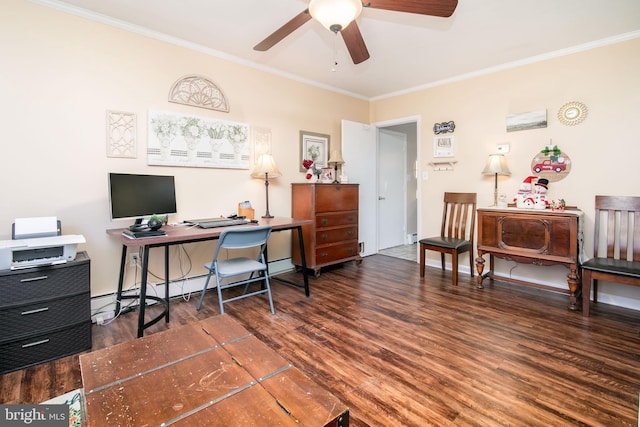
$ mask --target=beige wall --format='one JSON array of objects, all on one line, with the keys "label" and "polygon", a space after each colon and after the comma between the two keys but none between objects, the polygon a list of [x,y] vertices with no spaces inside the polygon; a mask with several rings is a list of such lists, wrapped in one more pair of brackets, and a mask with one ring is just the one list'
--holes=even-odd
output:
[{"label": "beige wall", "polygon": [[[507,156],[513,176],[500,178],[500,190],[511,197],[529,171],[530,159],[551,139],[573,160],[571,175],[550,185],[549,197],[561,197],[585,210],[585,249],[591,255],[594,194],[638,194],[638,169],[640,100],[640,40],[634,40],[395,97],[368,102],[313,87],[198,52],[104,25],[22,0],[5,0],[0,18],[0,76],[2,132],[1,188],[0,239],[9,238],[11,224],[16,217],[55,215],[62,220],[64,232],[84,234],[88,242],[82,246],[92,258],[92,295],[99,295],[115,291],[120,247],[106,236],[105,229],[129,224],[108,219],[107,172],[124,172],[172,174],[176,176],[179,214],[173,220],[234,212],[238,200],[252,200],[258,214],[264,212],[264,183],[250,178],[247,170],[185,168],[146,166],[147,110],[155,109],[242,122],[272,129],[273,152],[283,176],[271,182],[270,212],[283,217],[290,214],[290,183],[305,181],[299,170],[299,129],[330,134],[333,144],[340,144],[340,120],[373,123],[420,115],[422,126],[417,135],[420,169],[429,172],[429,179],[420,181],[419,232],[421,236],[437,233],[442,191],[478,191],[480,207],[492,203],[493,179],[480,174],[488,154],[494,152],[496,144],[509,142],[512,150]],[[188,74],[206,75],[222,88],[231,106],[228,114],[167,103],[168,90],[177,79]],[[106,157],[105,110],[127,111],[137,114],[137,159],[118,159]],[[433,172],[428,165],[433,153],[433,123],[455,120],[456,167],[454,172]],[[548,128],[510,133],[505,132],[505,118],[508,114],[544,109],[548,111]],[[589,118],[577,127],[561,125],[555,117],[561,104],[576,100],[589,106]],[[640,300],[640,290],[606,287],[611,302],[630,306]],[[543,277],[563,288],[564,269],[544,274],[519,265],[513,274]],[[210,255],[210,244],[186,246],[194,258],[194,275],[201,272],[200,261]],[[287,236],[279,236],[271,247],[272,258],[286,258],[290,252]],[[508,272],[512,264],[500,265]]]},{"label": "beige wall", "polygon": [[[330,134],[332,144],[340,144],[340,119],[367,121],[368,102],[313,87],[213,57],[209,55],[155,40],[21,0],[5,0],[0,17],[0,116],[2,120],[2,177],[4,185],[0,186],[0,239],[10,238],[11,225],[15,218],[52,215],[60,217],[65,234],[83,234],[88,242],[82,246],[92,258],[91,284],[93,296],[113,292],[116,288],[120,246],[106,236],[105,229],[128,226],[130,221],[110,221],[107,188],[107,172],[159,173],[176,175],[178,215],[170,220],[234,213],[239,201],[251,200],[259,216],[265,213],[264,181],[251,179],[248,170],[160,167],[146,165],[147,113],[149,109],[177,112],[246,123],[253,127],[271,128],[273,144],[272,152],[283,175],[270,184],[270,212],[277,216],[290,216],[290,183],[305,181],[304,174],[299,172],[299,130]],[[229,114],[167,103],[169,89],[176,80],[188,74],[201,74],[211,79],[223,90],[230,104]],[[119,159],[106,157],[106,110],[126,111],[137,114],[137,159]],[[210,257],[212,244],[186,245],[193,259],[194,269],[190,274],[202,274],[202,260]],[[274,233],[270,259],[290,257],[290,243],[287,233]],[[178,264],[172,266],[173,277],[180,275]],[[132,280],[132,269],[127,269],[128,281]]]},{"label": "beige wall", "polygon": [[[571,173],[563,180],[549,184],[549,198],[564,198],[568,204],[577,206],[585,212],[584,245],[586,256],[592,256],[594,195],[598,194],[639,195],[640,169],[638,161],[640,153],[640,39],[625,42],[428,89],[413,93],[372,102],[370,120],[375,123],[420,114],[422,121],[419,148],[421,170],[429,172],[429,179],[421,181],[421,209],[420,236],[438,234],[441,211],[441,200],[443,191],[474,191],[478,193],[479,207],[493,204],[493,177],[480,175],[488,155],[495,152],[496,144],[509,143],[511,151],[506,156],[512,176],[499,178],[499,190],[511,198],[515,195],[522,180],[530,174],[530,165],[534,156],[551,140],[570,156],[572,163]],[[453,172],[433,172],[428,163],[433,160],[433,123],[455,120],[455,158],[458,162]],[[548,124],[546,128],[506,133],[505,117],[510,114],[547,109]],[[568,101],[580,101],[587,105],[589,112],[587,119],[577,126],[564,126],[557,118],[558,109]],[[640,308],[640,289],[627,287],[603,286],[602,291],[617,295],[606,295],[599,300]],[[557,272],[549,273],[544,269],[520,265],[510,273],[549,282],[566,289],[565,270],[559,266]],[[515,264],[503,262],[499,267],[507,274]],[[433,260],[438,254],[430,253]]]}]

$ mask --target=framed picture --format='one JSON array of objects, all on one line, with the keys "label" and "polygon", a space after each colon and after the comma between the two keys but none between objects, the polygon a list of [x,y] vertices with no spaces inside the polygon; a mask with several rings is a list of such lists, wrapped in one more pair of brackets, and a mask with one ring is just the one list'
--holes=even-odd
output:
[{"label": "framed picture", "polygon": [[510,132],[540,128],[547,128],[547,111],[544,110],[530,112],[507,115],[506,120],[506,131]]},{"label": "framed picture", "polygon": [[304,131],[300,131],[300,172],[306,172],[306,169],[302,166],[303,160],[312,160],[316,168],[320,169],[324,167],[328,167],[328,158],[330,135]]},{"label": "framed picture", "polygon": [[454,157],[454,136],[438,136],[434,138],[434,157]]}]

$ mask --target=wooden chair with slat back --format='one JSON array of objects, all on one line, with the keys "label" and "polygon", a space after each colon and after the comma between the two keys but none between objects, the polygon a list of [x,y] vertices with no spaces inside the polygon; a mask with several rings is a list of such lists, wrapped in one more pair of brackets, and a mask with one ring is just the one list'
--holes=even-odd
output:
[{"label": "wooden chair with slat back", "polygon": [[450,254],[452,258],[452,284],[457,286],[458,278],[458,258],[461,253],[469,252],[470,275],[474,276],[473,254],[476,214],[477,193],[460,193],[444,192],[444,204],[440,236],[425,238],[420,240],[420,275],[424,278],[425,270],[425,251],[430,250],[440,252],[442,270],[445,271],[445,254]]},{"label": "wooden chair with slat back", "polygon": [[595,197],[594,257],[581,265],[582,271],[582,307],[584,316],[589,316],[591,286],[593,280],[593,301],[597,304],[597,290],[598,280],[602,280],[629,285],[640,286],[640,197],[630,196],[603,196],[599,195]]}]

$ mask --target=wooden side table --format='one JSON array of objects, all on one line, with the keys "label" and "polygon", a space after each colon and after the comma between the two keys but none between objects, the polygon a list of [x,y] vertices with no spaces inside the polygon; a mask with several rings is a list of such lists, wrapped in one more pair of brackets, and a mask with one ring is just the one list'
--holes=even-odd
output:
[{"label": "wooden side table", "polygon": [[[570,270],[567,276],[570,300],[569,310],[578,310],[576,295],[581,283],[578,276],[582,214],[580,210],[553,211],[512,208],[479,208],[477,212],[478,232],[476,267],[479,275],[477,279],[478,288],[483,288],[482,282],[486,278],[495,279],[560,292],[564,291],[554,287],[494,274],[494,257],[517,262],[544,266],[553,265],[564,265]],[[484,254],[489,254],[489,271],[484,273]]]}]

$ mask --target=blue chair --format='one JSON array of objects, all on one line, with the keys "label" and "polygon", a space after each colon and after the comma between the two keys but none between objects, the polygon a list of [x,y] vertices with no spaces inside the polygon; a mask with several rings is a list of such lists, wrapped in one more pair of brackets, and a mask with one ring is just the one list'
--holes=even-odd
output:
[{"label": "blue chair", "polygon": [[[215,275],[220,309],[220,313],[224,315],[224,304],[243,298],[266,293],[268,296],[271,313],[275,315],[265,256],[266,244],[272,230],[272,226],[254,226],[226,229],[221,234],[211,262],[204,265],[209,270],[197,307],[199,311],[212,275]],[[251,250],[251,248],[259,248],[257,258],[250,258],[244,256],[229,258],[234,250]],[[223,290],[242,285],[245,287],[242,294],[228,299],[223,298]],[[261,286],[259,290],[247,293],[248,286],[256,282],[264,282],[264,286]],[[222,279],[230,278],[235,276],[245,276],[241,279],[222,284]]]}]

